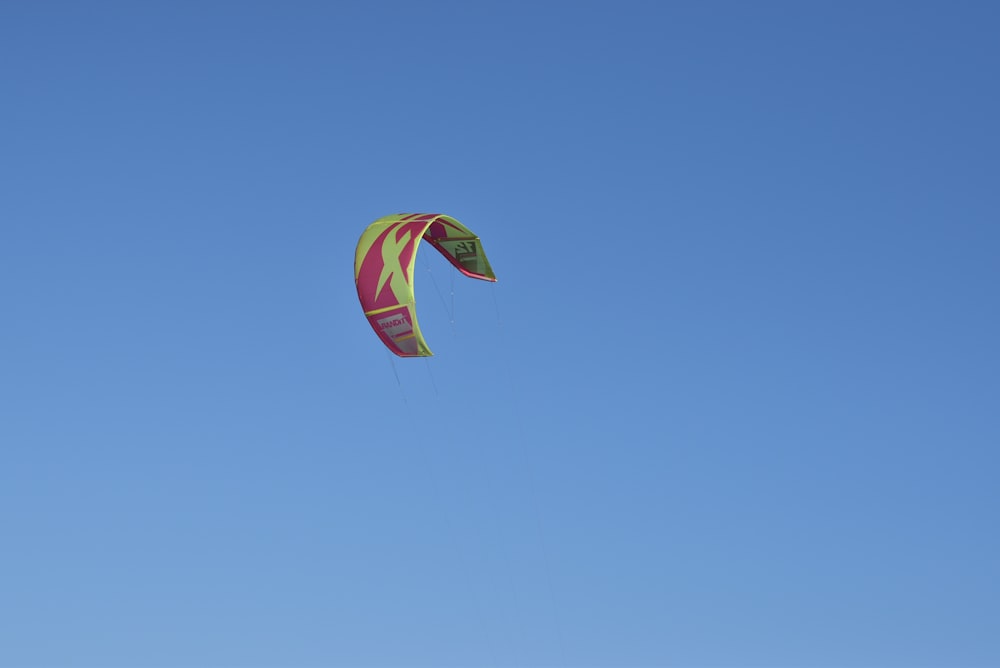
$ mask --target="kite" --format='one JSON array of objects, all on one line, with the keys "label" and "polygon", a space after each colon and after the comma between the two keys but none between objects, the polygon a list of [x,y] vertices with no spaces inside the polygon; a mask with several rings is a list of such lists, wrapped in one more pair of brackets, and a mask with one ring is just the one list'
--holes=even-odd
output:
[{"label": "kite", "polygon": [[433,356],[420,331],[416,318],[413,272],[418,245],[422,239],[431,244],[460,272],[468,277],[494,282],[496,278],[476,235],[454,218],[441,214],[391,214],[370,224],[358,242],[355,257],[355,279],[358,296],[365,315],[372,328],[389,350],[401,357]]}]

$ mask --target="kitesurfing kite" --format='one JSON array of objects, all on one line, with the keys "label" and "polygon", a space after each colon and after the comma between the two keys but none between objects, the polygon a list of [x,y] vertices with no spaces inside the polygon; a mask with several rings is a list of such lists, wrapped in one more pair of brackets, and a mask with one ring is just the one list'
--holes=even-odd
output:
[{"label": "kitesurfing kite", "polygon": [[397,214],[380,218],[367,227],[357,245],[355,259],[355,278],[358,295],[365,315],[373,329],[389,350],[401,357],[432,356],[420,330],[416,319],[413,281],[413,272],[418,244],[424,239],[440,252],[458,271],[469,277],[494,282],[496,278],[476,235],[454,218],[441,214]]}]

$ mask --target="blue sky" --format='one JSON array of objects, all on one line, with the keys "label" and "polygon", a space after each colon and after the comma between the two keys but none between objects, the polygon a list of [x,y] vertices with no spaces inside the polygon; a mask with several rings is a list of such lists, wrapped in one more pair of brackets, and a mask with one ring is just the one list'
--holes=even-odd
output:
[{"label": "blue sky", "polygon": [[[0,12],[0,666],[1000,666],[998,253],[1000,9],[991,2],[717,2],[252,2],[4,2]],[[479,233],[500,282],[468,281],[426,248],[418,258],[417,305],[433,359],[392,359],[363,319],[352,281],[353,246],[369,221],[400,211],[444,211]]]}]

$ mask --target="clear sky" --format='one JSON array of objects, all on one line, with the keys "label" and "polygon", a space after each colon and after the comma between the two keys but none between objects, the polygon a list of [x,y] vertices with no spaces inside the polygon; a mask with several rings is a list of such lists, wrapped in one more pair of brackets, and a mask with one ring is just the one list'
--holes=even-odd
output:
[{"label": "clear sky", "polygon": [[[993,2],[541,2],[7,2],[0,3],[0,665],[5,667],[430,666],[691,666],[984,667],[1000,665],[1000,312],[1000,93],[1000,5]],[[352,279],[354,245],[368,222],[393,212],[447,212],[478,233],[500,281],[494,285],[461,277],[428,247],[418,256],[417,305],[433,359],[391,358],[363,318]]]}]

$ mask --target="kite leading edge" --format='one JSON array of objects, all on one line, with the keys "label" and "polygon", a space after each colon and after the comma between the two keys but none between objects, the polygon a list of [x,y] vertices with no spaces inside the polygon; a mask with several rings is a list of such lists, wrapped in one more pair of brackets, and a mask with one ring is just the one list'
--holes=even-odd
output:
[{"label": "kite leading edge", "polygon": [[416,319],[413,283],[413,272],[418,245],[422,239],[431,244],[459,271],[468,277],[494,282],[496,278],[476,235],[454,218],[441,214],[426,214],[416,213],[385,216],[370,224],[360,238],[355,255],[355,281],[360,302],[370,325],[389,350],[401,357],[432,356],[420,330]]}]

